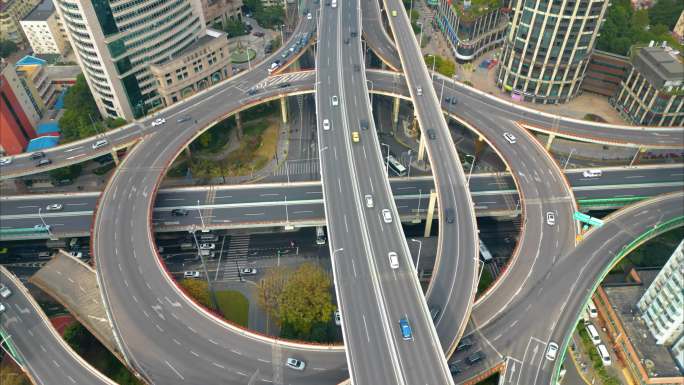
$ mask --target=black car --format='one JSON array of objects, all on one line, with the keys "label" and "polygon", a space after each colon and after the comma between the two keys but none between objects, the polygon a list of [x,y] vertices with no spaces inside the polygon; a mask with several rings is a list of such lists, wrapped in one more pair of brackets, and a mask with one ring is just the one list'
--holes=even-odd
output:
[{"label": "black car", "polygon": [[280,88],[285,88],[290,86],[292,85],[288,82],[284,82],[286,83],[282,83],[277,86]]},{"label": "black car", "polygon": [[45,157],[45,153],[41,151],[39,151],[31,154],[30,158],[33,160],[35,160],[40,159]]},{"label": "black car", "polygon": [[252,95],[254,95],[259,91],[255,88],[250,88],[249,90],[248,88],[247,94],[251,96]]},{"label": "black car", "polygon": [[461,373],[461,369],[454,363],[450,363],[452,364],[449,364],[449,369],[451,374],[453,375],[457,375],[457,374]]},{"label": "black car", "polygon": [[447,208],[445,211],[446,217],[446,219],[445,217],[447,223],[453,223],[455,219],[455,213],[453,208]]},{"label": "black car", "polygon": [[482,360],[486,357],[485,353],[481,351],[477,351],[479,352],[474,353],[466,358],[465,361],[468,365],[473,365],[478,362]]},{"label": "black car", "polygon": [[171,212],[173,216],[187,216],[189,213],[189,211],[185,209],[173,209]]},{"label": "black car", "polygon": [[354,30],[352,30],[350,35],[352,36],[350,37],[355,37],[357,36],[357,32]]},{"label": "black car", "polygon": [[450,101],[451,104],[453,105],[457,104],[457,100],[456,97],[452,97]]},{"label": "black car", "polygon": [[360,65],[358,64],[354,64],[354,71],[356,72],[360,72]]},{"label": "black car", "polygon": [[436,139],[436,133],[434,129],[428,129],[427,132],[428,137],[432,140]]},{"label": "black car", "polygon": [[369,124],[367,120],[363,119],[361,119],[360,122],[360,128],[363,130],[367,130],[369,128]]},{"label": "black car", "polygon": [[462,351],[467,350],[471,347],[472,347],[473,343],[472,339],[469,337],[466,337],[462,338],[457,346],[456,350],[458,351]]},{"label": "black car", "polygon": [[41,167],[46,166],[52,164],[52,161],[49,159],[41,159],[36,165],[37,167]]},{"label": "black car", "polygon": [[344,40],[345,45],[346,44],[349,44],[350,40],[349,36],[348,38],[347,36]]}]

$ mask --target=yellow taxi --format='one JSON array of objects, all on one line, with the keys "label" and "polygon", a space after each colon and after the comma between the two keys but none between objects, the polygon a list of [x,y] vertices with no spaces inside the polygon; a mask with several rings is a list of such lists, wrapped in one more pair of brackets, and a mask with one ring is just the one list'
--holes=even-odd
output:
[{"label": "yellow taxi", "polygon": [[353,131],[351,135],[352,136],[352,140],[354,143],[358,143],[360,140],[359,132],[357,131]]}]

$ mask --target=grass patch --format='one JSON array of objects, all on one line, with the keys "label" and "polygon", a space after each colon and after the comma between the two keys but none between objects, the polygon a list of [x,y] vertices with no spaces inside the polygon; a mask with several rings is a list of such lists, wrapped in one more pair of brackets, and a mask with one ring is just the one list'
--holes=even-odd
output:
[{"label": "grass patch", "polygon": [[227,171],[227,175],[234,176],[240,176],[252,174],[252,170],[258,170],[264,167],[273,157],[275,153],[278,140],[278,135],[279,123],[268,120],[250,122],[244,125],[244,136],[240,147],[236,150],[230,153],[225,162],[225,167]]},{"label": "grass patch", "polygon": [[181,158],[175,160],[172,166],[167,173],[168,178],[169,177],[178,177],[178,178],[186,176],[188,168],[187,160],[185,159],[179,159]]},{"label": "grass patch", "polygon": [[224,291],[217,291],[216,296],[217,304],[221,313],[225,319],[235,323],[244,327],[248,327],[248,322],[249,302],[243,294],[237,291],[231,290]]},{"label": "grass patch", "polygon": [[19,368],[9,356],[10,355],[6,355],[0,362],[0,384],[5,385],[32,385],[28,378]]},{"label": "grass patch", "polygon": [[250,48],[245,49],[237,50],[232,52],[230,58],[231,58],[231,62],[235,64],[239,64],[247,62],[250,60],[254,60],[256,56],[256,51]]},{"label": "grass patch", "polygon": [[481,276],[480,280],[478,284],[477,294],[481,294],[485,292],[491,285],[494,281],[494,279],[488,269],[484,269]]},{"label": "grass patch", "polygon": [[229,117],[213,126],[198,137],[191,143],[191,151],[199,152],[200,154],[205,153],[209,153],[213,154],[218,153],[223,150],[226,145],[229,141],[231,133],[235,127],[235,117]]}]

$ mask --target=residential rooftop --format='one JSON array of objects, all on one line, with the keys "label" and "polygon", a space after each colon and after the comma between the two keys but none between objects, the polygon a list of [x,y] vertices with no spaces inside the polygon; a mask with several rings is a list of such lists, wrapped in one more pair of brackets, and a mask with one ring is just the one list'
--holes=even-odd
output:
[{"label": "residential rooftop", "polygon": [[503,6],[502,0],[470,0],[470,5],[466,8],[466,2],[462,0],[457,0],[452,3],[452,7],[457,14],[465,20],[473,20],[500,8]]},{"label": "residential rooftop", "polygon": [[45,21],[55,12],[55,8],[52,0],[44,0],[36,6],[22,21]]},{"label": "residential rooftop", "polygon": [[677,87],[684,84],[684,64],[678,54],[666,49],[666,48],[654,46],[655,47],[644,47],[639,50],[634,60],[633,64],[638,71],[657,89],[664,87],[671,86]]}]

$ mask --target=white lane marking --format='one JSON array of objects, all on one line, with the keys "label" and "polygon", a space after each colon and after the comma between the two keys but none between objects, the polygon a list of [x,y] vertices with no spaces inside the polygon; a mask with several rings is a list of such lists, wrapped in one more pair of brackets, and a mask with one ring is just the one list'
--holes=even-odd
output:
[{"label": "white lane marking", "polygon": [[184,378],[171,364],[167,361],[165,361],[165,362],[170,369],[182,380],[184,380]]},{"label": "white lane marking", "polygon": [[365,317],[365,315],[362,315],[362,317],[366,334],[367,338],[367,341],[370,342],[369,329],[368,331],[367,323]]},{"label": "white lane marking", "polygon": [[84,147],[82,146],[78,146],[80,147],[76,147],[65,150],[63,151],[66,153],[81,149]]},{"label": "white lane marking", "polygon": [[69,157],[65,158],[68,160],[69,160],[81,157],[87,155],[84,153],[83,153]]}]

